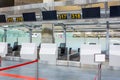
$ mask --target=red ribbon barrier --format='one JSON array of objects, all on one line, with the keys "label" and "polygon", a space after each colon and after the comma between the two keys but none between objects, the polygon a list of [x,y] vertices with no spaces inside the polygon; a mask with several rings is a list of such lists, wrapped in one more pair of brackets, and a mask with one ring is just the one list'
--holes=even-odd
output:
[{"label": "red ribbon barrier", "polygon": [[1,71],[7,70],[19,67],[30,64],[37,62],[38,62],[38,59],[33,61],[22,63],[23,64],[18,64],[16,65],[3,68],[0,68],[0,72]]}]

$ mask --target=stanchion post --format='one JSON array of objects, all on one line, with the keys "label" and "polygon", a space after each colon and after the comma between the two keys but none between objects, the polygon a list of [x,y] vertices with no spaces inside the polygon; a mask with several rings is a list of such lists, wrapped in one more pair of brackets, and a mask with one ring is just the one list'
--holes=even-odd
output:
[{"label": "stanchion post", "polygon": [[102,63],[98,64],[98,80],[101,80],[101,68],[102,64],[100,64]]},{"label": "stanchion post", "polygon": [[2,57],[0,55],[0,68],[2,64]]},{"label": "stanchion post", "polygon": [[105,54],[98,53],[100,54],[96,53],[94,56],[94,59],[97,64],[98,62],[98,71],[97,80],[101,80],[101,75],[102,67],[102,63],[106,62],[105,61]]},{"label": "stanchion post", "polygon": [[39,64],[37,60],[37,62],[36,65],[37,63],[36,68],[36,80],[40,79],[39,78]]},{"label": "stanchion post", "polygon": [[36,80],[40,79],[39,78],[39,61],[38,63],[39,59],[39,53],[37,54],[37,58],[36,69]]}]

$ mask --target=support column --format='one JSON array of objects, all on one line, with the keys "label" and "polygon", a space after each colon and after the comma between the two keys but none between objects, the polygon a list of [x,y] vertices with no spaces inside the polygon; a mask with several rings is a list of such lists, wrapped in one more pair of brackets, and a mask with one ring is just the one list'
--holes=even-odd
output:
[{"label": "support column", "polygon": [[109,21],[107,21],[106,24],[107,24],[106,31],[106,54],[109,55]]},{"label": "support column", "polygon": [[107,14],[108,8],[108,2],[106,2],[104,3],[105,11],[105,18],[109,17],[108,16],[108,12]]},{"label": "support column", "polygon": [[[42,24],[42,41],[41,39],[42,43],[54,43],[55,42],[54,40],[54,36],[53,32],[54,34],[53,30],[54,24]],[[48,10],[54,10],[54,4],[53,6],[54,0],[43,0],[43,3],[47,3],[46,8]]]},{"label": "support column", "polygon": [[48,10],[54,10],[54,4],[53,6],[54,0],[43,0],[43,3],[47,3]]},{"label": "support column", "polygon": [[30,43],[32,43],[32,29],[29,29],[29,31]]},{"label": "support column", "polygon": [[67,51],[67,40],[66,29],[67,31],[66,25],[62,24],[60,25],[63,27],[64,33],[64,38],[65,48],[65,52],[67,55],[67,65],[69,65],[70,56],[68,52]]},{"label": "support column", "polygon": [[64,36],[65,48],[66,46],[67,39],[66,36],[66,27],[67,26],[63,25],[64,32]]},{"label": "support column", "polygon": [[98,80],[101,80],[101,69],[102,71],[101,67],[102,69],[102,64],[100,64],[102,63],[98,64]]},{"label": "support column", "polygon": [[54,32],[53,30],[54,24],[42,24],[42,33],[41,31],[42,37],[42,41],[41,39],[42,43],[54,43],[55,42],[54,37],[53,31]]},{"label": "support column", "polygon": [[8,29],[4,28],[4,42],[7,42],[7,30]]}]

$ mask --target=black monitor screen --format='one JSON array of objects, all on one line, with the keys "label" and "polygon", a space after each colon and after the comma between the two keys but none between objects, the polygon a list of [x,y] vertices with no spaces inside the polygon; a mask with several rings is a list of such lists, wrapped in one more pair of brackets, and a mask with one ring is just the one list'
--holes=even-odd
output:
[{"label": "black monitor screen", "polygon": [[57,14],[56,10],[52,10],[54,11],[42,11],[43,20],[57,20]]},{"label": "black monitor screen", "polygon": [[6,22],[6,18],[5,15],[0,15],[0,23]]},{"label": "black monitor screen", "polygon": [[91,18],[100,18],[100,7],[96,7],[92,8],[83,8],[82,11],[82,15],[84,19]]},{"label": "black monitor screen", "polygon": [[32,13],[23,13],[23,17],[24,21],[36,21],[36,17],[35,12],[30,12]]},{"label": "black monitor screen", "polygon": [[110,17],[120,17],[120,6],[110,6]]},{"label": "black monitor screen", "polygon": [[61,48],[65,47],[65,43],[60,43],[60,47],[63,47]]}]

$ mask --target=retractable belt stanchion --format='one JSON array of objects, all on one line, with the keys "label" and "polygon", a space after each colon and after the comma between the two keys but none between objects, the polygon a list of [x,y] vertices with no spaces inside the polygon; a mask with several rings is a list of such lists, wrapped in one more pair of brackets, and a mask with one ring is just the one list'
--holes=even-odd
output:
[{"label": "retractable belt stanchion", "polygon": [[94,59],[97,64],[98,62],[98,71],[97,78],[96,76],[94,80],[97,80],[95,79],[100,80],[101,80],[101,75],[102,67],[102,63],[106,62],[105,61],[105,54],[100,54],[98,53],[94,55]]},{"label": "retractable belt stanchion", "polygon": [[2,64],[2,59],[0,55],[0,68]]},{"label": "retractable belt stanchion", "polygon": [[101,70],[102,64],[100,64],[102,63],[98,64],[98,80],[101,80]]},{"label": "retractable belt stanchion", "polygon": [[24,66],[27,65],[38,62],[38,60],[34,60],[32,61],[31,61],[19,64],[15,65],[2,68],[0,68],[0,71],[10,70],[11,69]]},{"label": "retractable belt stanchion", "polygon": [[36,80],[38,80],[39,76],[39,64],[37,60],[36,67]]},{"label": "retractable belt stanchion", "polygon": [[38,63],[39,59],[39,54],[37,54],[37,60],[38,60],[36,64],[36,80],[40,79],[39,78],[39,61]]}]

